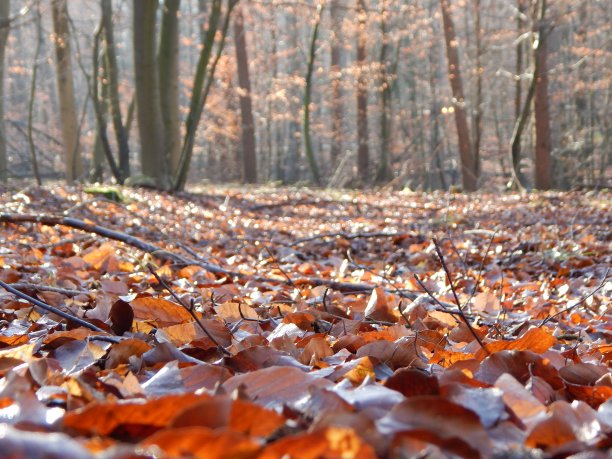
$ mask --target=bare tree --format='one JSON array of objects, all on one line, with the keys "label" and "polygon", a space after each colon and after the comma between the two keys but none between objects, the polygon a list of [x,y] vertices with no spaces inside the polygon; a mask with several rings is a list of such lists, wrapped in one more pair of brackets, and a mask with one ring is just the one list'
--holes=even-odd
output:
[{"label": "bare tree", "polygon": [[180,122],[178,85],[179,69],[179,39],[178,12],[180,5],[180,0],[164,0],[158,58],[158,64],[160,103],[161,114],[164,128],[165,152],[171,170],[175,170],[178,166],[180,158]]},{"label": "bare tree", "polygon": [[[203,38],[203,43],[195,73],[188,115],[185,121],[185,128],[178,168],[174,171],[173,190],[182,190],[185,186],[195,143],[196,130],[213,81],[214,74],[224,46],[232,11],[238,0],[226,0],[225,12],[223,12],[223,0],[211,0],[207,31]],[[215,44],[216,33],[220,33],[220,39],[214,57],[212,54]]]},{"label": "bare tree", "polygon": [[140,137],[140,156],[143,175],[154,180],[156,186],[163,188],[169,186],[167,160],[165,153],[165,141],[160,106],[160,98],[158,82],[158,72],[156,56],[156,23],[157,3],[149,0],[134,0],[133,7],[133,28],[134,68],[136,91],[138,125]]},{"label": "bare tree", "polygon": [[4,83],[5,65],[4,67],[6,45],[10,29],[10,25],[8,21],[10,10],[10,0],[0,1],[0,182],[6,182],[8,177],[7,162],[7,154],[5,129],[4,114],[4,100],[5,96],[4,89]]},{"label": "bare tree", "polygon": [[305,81],[305,87],[303,101],[303,126],[304,144],[305,152],[315,184],[320,185],[321,181],[319,169],[312,145],[312,141],[310,129],[310,109],[312,89],[312,78],[316,53],[317,40],[322,14],[323,8],[322,4],[318,4],[315,20],[312,31],[308,59],[307,71]]},{"label": "bare tree", "polygon": [[546,0],[538,0],[537,5],[537,14],[534,26],[537,44],[534,48],[534,58],[537,62],[536,69],[533,77],[535,81],[534,108],[535,126],[535,175],[534,180],[536,188],[546,190],[552,188],[552,167],[548,86],[547,57],[547,37],[550,31],[548,22],[546,18],[546,11],[547,5]]},{"label": "bare tree", "polygon": [[478,184],[478,170],[477,166],[478,162],[471,143],[470,131],[467,118],[466,109],[466,101],[464,95],[455,28],[450,9],[450,0],[440,0],[442,15],[448,64],[448,75],[453,96],[453,100],[454,116],[458,139],[461,167],[462,184],[465,191],[476,191]]},{"label": "bare tree", "polygon": [[243,13],[241,8],[236,9],[234,21],[234,36],[238,78],[240,90],[241,134],[243,177],[244,182],[249,183],[257,183],[257,167],[254,123],[252,110],[251,87],[248,60],[247,46],[244,25]]},{"label": "bare tree", "polygon": [[54,40],[57,68],[56,72],[60,107],[60,116],[64,145],[65,167],[66,181],[73,182],[81,178],[83,173],[81,157],[79,153],[79,132],[77,119],[74,88],[71,55],[70,37],[67,4],[66,0],[51,0],[54,32]]},{"label": "bare tree", "polygon": [[101,4],[102,22],[104,34],[104,61],[105,76],[107,80],[108,93],[110,110],[118,148],[119,163],[118,167],[121,175],[120,182],[130,176],[129,151],[128,135],[129,131],[124,124],[120,107],[120,101],[118,87],[118,67],[114,34],[114,29],[112,19],[112,0],[101,0]]},{"label": "bare tree", "polygon": [[358,27],[357,34],[357,64],[358,68],[357,89],[357,133],[358,141],[357,166],[359,179],[362,185],[368,184],[370,174],[369,163],[368,114],[368,92],[367,88],[368,82],[366,76],[367,42],[367,14],[365,0],[357,0]]}]

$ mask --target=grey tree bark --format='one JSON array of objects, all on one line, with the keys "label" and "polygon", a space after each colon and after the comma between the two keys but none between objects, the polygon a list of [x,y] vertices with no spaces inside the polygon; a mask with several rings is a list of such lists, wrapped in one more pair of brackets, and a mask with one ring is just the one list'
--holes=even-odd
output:
[{"label": "grey tree bark", "polygon": [[105,74],[108,80],[108,93],[109,103],[113,126],[118,147],[118,151],[119,163],[118,167],[123,180],[130,176],[128,132],[122,120],[118,87],[118,65],[116,55],[114,33],[114,28],[112,20],[112,0],[101,0],[102,23],[104,34],[104,62]]},{"label": "grey tree bark", "polygon": [[448,75],[454,101],[454,115],[458,139],[461,168],[462,185],[464,190],[468,192],[476,191],[478,183],[478,173],[477,160],[475,156],[471,142],[470,132],[465,105],[466,105],[460,68],[459,55],[457,49],[457,41],[454,24],[451,13],[449,0],[440,0],[448,64]]},{"label": "grey tree bark", "polygon": [[357,0],[358,27],[357,36],[357,65],[358,69],[357,88],[357,133],[358,141],[357,162],[358,176],[362,186],[368,183],[370,174],[369,165],[370,161],[368,131],[368,91],[367,87],[368,83],[365,75],[365,71],[367,55],[367,41],[366,37],[367,17],[366,6],[364,0]]},{"label": "grey tree bark", "polygon": [[78,125],[73,78],[69,26],[67,4],[66,0],[51,0],[52,9],[54,40],[57,68],[57,81],[60,109],[60,118],[64,145],[65,169],[66,180],[70,183],[82,178],[83,173],[81,157],[79,150]]},{"label": "grey tree bark", "polygon": [[234,23],[234,36],[238,79],[240,90],[241,134],[243,177],[244,183],[257,183],[257,165],[255,135],[255,129],[252,108],[251,88],[246,38],[245,34],[243,13],[241,8],[236,9]]},{"label": "grey tree bark", "polygon": [[140,139],[140,155],[142,172],[145,177],[153,179],[157,187],[164,188],[169,187],[167,160],[165,153],[165,143],[161,111],[156,53],[156,24],[157,2],[146,0],[133,0],[133,38],[134,60],[135,86],[137,106],[137,116]]},{"label": "grey tree bark", "polygon": [[179,34],[178,13],[180,5],[180,0],[164,0],[158,58],[159,87],[162,119],[164,127],[165,143],[165,150],[171,170],[175,170],[178,166],[180,158],[180,124],[178,79],[179,75]]},{"label": "grey tree bark", "polygon": [[5,98],[4,87],[4,78],[5,68],[4,64],[6,45],[10,29],[10,25],[8,21],[10,10],[10,0],[0,1],[0,88],[0,183],[6,182],[8,177],[8,168],[6,138],[4,116],[4,102]]}]

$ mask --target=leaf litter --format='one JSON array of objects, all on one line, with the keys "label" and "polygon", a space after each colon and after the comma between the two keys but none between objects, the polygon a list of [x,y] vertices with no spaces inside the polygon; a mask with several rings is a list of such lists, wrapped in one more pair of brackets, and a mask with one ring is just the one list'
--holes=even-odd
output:
[{"label": "leaf litter", "polygon": [[204,458],[537,457],[604,457],[612,442],[611,314],[609,269],[612,259],[610,193],[536,193],[528,195],[482,195],[332,192],[264,188],[207,190],[203,193],[168,195],[145,190],[123,189],[124,203],[91,197],[80,188],[56,187],[2,192],[0,199],[0,282],[10,290],[0,290],[0,445],[8,457],[200,457]]}]

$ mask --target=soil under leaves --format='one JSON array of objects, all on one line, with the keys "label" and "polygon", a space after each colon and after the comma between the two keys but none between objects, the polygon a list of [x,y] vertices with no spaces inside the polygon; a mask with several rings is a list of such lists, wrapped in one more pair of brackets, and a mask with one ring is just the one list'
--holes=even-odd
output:
[{"label": "soil under leaves", "polygon": [[[26,294],[93,325],[89,328],[48,312],[4,290],[0,291],[0,446],[8,457],[84,458],[181,457],[301,458],[440,457],[567,457],[588,449],[593,457],[604,457],[612,443],[611,310],[612,281],[606,279],[612,259],[610,193],[555,193],[520,195],[485,195],[327,192],[279,189],[226,189],[174,195],[125,188],[118,193],[87,193],[84,189],[55,187],[3,191],[0,200],[0,280]],[[13,220],[23,214],[64,216],[105,227],[126,236],[125,243],[80,229]],[[146,253],[134,241],[157,246]]]}]

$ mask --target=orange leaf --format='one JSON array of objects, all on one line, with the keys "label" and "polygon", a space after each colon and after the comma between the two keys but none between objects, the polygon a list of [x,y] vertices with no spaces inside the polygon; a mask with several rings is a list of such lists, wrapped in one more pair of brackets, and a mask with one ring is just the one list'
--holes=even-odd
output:
[{"label": "orange leaf", "polygon": [[140,297],[131,301],[130,304],[134,312],[134,318],[142,320],[152,320],[157,322],[159,326],[162,326],[187,322],[192,320],[190,313],[182,306],[162,298],[146,297]]},{"label": "orange leaf", "polygon": [[142,442],[143,446],[156,445],[160,448],[170,457],[190,457],[206,459],[214,459],[233,458],[242,459],[255,458],[260,450],[258,443],[240,434],[232,432],[219,432],[203,427],[187,427],[183,428],[168,429],[155,433]]},{"label": "orange leaf", "polygon": [[102,403],[96,402],[74,412],[68,412],[64,418],[64,427],[72,429],[82,434],[101,435],[105,436],[110,435],[118,428],[122,426],[139,426],[148,433],[167,426],[176,415],[189,406],[209,398],[207,395],[183,394],[185,395],[170,395],[146,401],[138,400],[132,400],[125,402]]},{"label": "orange leaf", "polygon": [[[556,338],[541,328],[534,328],[529,330],[521,337],[512,341],[508,341],[500,340],[485,344],[490,354],[504,350],[528,350],[535,353],[540,354],[548,350],[551,346],[557,342]],[[484,359],[487,355],[482,348],[474,355],[478,359]]]},{"label": "orange leaf", "polygon": [[356,459],[375,459],[376,455],[372,447],[367,444],[350,428],[336,427],[329,427],[323,430],[311,433],[287,437],[280,440],[265,448],[259,457],[261,459],[274,459],[282,457],[292,457],[302,459],[334,458],[338,457]]}]

